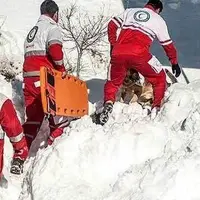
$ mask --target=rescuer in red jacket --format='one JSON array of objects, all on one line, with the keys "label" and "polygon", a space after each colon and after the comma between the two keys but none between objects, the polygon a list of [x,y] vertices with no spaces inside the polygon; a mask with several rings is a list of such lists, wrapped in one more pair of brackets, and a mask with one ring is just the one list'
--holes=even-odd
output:
[{"label": "rescuer in red jacket", "polygon": [[3,175],[2,172],[3,168],[3,164],[4,144],[4,136],[6,132],[6,134],[12,144],[14,152],[13,157],[13,159],[11,165],[11,173],[17,174],[21,174],[23,171],[23,166],[24,162],[28,155],[28,150],[27,146],[22,127],[18,118],[15,110],[13,104],[10,99],[9,99],[4,95],[0,93],[0,183]]},{"label": "rescuer in red jacket", "polygon": [[[166,87],[166,76],[161,64],[150,52],[150,48],[154,39],[157,38],[162,46],[172,66],[172,71],[177,78],[180,74],[181,70],[178,64],[177,53],[176,49],[169,35],[167,25],[163,18],[159,15],[163,8],[163,3],[159,0],[149,0],[144,8],[133,8],[127,9],[119,16],[112,18],[108,25],[108,37],[111,47],[111,59],[109,72],[109,76],[104,88],[104,108],[101,114],[98,115],[98,123],[104,125],[107,121],[109,115],[112,111],[115,100],[116,93],[122,84],[125,77],[127,69],[131,67],[143,75],[146,80],[152,84],[154,92],[154,99],[152,107],[152,112],[158,112],[163,98]],[[118,37],[117,31],[121,29]]]},{"label": "rescuer in red jacket", "polygon": [[[62,42],[62,38],[61,31],[58,26],[58,14],[59,10],[58,6],[54,1],[50,0],[45,0],[41,5],[40,9],[41,15],[38,21],[34,27],[30,31],[27,36],[24,44],[25,58],[23,66],[23,75],[24,79],[23,84],[23,88],[25,100],[26,112],[27,120],[23,126],[26,139],[29,147],[36,136],[43,120],[44,116],[41,100],[40,83],[40,67],[45,66],[49,68],[53,68],[63,73],[63,79],[67,73],[64,64],[63,59]],[[68,123],[67,119],[62,120],[58,117],[51,117],[49,121],[50,123],[50,136],[47,143],[51,144],[55,138],[59,136],[63,133],[63,129]]]}]

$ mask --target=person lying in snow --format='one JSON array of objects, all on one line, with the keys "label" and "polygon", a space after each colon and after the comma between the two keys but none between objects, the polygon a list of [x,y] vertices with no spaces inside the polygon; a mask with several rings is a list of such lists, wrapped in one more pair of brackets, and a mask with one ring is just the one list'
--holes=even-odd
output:
[{"label": "person lying in snow", "polygon": [[[172,65],[172,71],[177,78],[180,74],[181,70],[178,64],[176,49],[169,35],[166,23],[160,15],[163,8],[163,3],[159,0],[149,0],[144,8],[134,8],[126,9],[120,16],[112,18],[108,25],[108,37],[111,47],[111,60],[110,64],[109,77],[104,87],[104,107],[102,113],[98,115],[99,119],[97,123],[103,125],[108,121],[108,116],[112,111],[117,91],[122,84],[125,77],[127,69],[131,66],[137,71],[144,76],[147,81],[153,85],[154,97],[151,112],[155,115],[159,111],[166,87],[166,76],[162,66],[155,56],[150,53],[150,48],[154,39],[157,38],[164,49]],[[117,38],[117,32],[120,27],[121,30]]]},{"label": "person lying in snow", "polygon": [[[137,102],[144,108],[146,108],[150,109],[153,103],[153,91],[152,84],[145,80],[144,80],[142,84],[141,78],[138,72],[132,68],[127,71],[127,74],[124,80],[122,85],[117,94],[116,101],[120,101],[120,102],[128,104],[132,103]],[[177,82],[177,79],[172,75],[174,74],[170,73],[167,69],[164,69],[166,73],[170,80],[170,82],[169,83],[166,79],[166,84],[168,88],[171,84],[173,84]]]},{"label": "person lying in snow", "polygon": [[[142,107],[142,108],[146,110],[147,114],[151,114],[151,109],[153,102],[154,97],[153,92],[153,88],[151,83],[144,79],[142,83],[141,78],[138,72],[132,68],[130,68],[127,72],[127,73],[122,85],[118,91],[116,97],[116,101],[122,102],[123,103],[130,104],[135,102],[139,103]],[[173,84],[177,82],[178,82],[176,78],[172,73],[167,70],[169,69],[164,69],[167,77],[168,75],[169,80],[170,81],[166,80],[166,84],[167,88],[171,86]],[[93,122],[98,124],[99,116],[100,113],[95,113],[91,115]],[[162,101],[161,106],[163,102],[164,101]]]},{"label": "person lying in snow", "polygon": [[13,159],[11,165],[11,167],[10,172],[14,174],[21,174],[23,171],[23,165],[28,155],[28,150],[27,145],[23,131],[22,127],[18,118],[12,102],[11,100],[4,95],[0,93],[0,126],[1,124],[0,133],[0,182],[2,181],[3,175],[2,170],[3,172],[3,162],[4,142],[4,131],[12,144],[14,150]]}]

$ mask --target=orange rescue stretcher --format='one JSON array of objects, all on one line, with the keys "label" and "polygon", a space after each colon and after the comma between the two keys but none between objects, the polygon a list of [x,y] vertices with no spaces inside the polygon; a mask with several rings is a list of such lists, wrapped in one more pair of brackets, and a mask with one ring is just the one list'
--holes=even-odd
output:
[{"label": "orange rescue stretcher", "polygon": [[67,75],[64,79],[61,77],[62,73],[58,71],[53,69],[49,69],[45,67],[41,67],[40,71],[41,93],[42,102],[44,113],[53,115],[54,116],[56,115],[61,116],[74,117],[78,118],[88,114],[88,95],[86,83],[78,78],[71,75]]}]

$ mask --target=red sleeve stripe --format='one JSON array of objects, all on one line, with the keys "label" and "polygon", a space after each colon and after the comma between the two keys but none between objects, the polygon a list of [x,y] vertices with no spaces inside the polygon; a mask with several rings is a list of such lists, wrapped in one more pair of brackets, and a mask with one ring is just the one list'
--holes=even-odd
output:
[{"label": "red sleeve stripe", "polygon": [[167,45],[173,42],[172,41],[171,39],[164,41],[160,41],[160,44],[163,46]]},{"label": "red sleeve stripe", "polygon": [[54,60],[59,61],[63,59],[63,57],[62,46],[58,44],[52,44],[50,47],[49,45],[48,52],[52,59],[52,60],[56,61]]},{"label": "red sleeve stripe", "polygon": [[65,69],[63,63],[63,55],[62,46],[59,44],[53,44],[48,48],[48,52],[55,64],[54,68],[60,71],[65,71]]},{"label": "red sleeve stripe", "polygon": [[121,22],[115,17],[113,18],[112,19],[112,20],[117,26],[119,29],[121,26]]},{"label": "red sleeve stripe", "polygon": [[168,57],[172,65],[173,64],[177,64],[178,63],[177,52],[175,47],[172,41],[170,44],[166,45],[163,46],[164,50],[165,50],[166,54]]}]

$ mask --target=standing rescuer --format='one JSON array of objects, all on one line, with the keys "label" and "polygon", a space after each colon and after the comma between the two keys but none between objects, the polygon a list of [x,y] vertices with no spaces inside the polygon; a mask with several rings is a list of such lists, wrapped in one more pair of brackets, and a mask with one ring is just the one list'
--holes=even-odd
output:
[{"label": "standing rescuer", "polygon": [[21,174],[23,171],[23,166],[24,162],[28,155],[28,150],[27,146],[22,127],[18,118],[15,110],[13,104],[10,99],[9,99],[4,95],[0,93],[0,126],[1,124],[0,133],[0,183],[3,176],[2,169],[3,171],[3,163],[4,143],[4,136],[6,132],[6,134],[12,144],[14,152],[13,157],[13,159],[11,165],[11,173],[17,174]]},{"label": "standing rescuer", "polygon": [[[156,113],[160,110],[161,102],[163,98],[166,87],[166,76],[161,64],[150,52],[150,48],[154,39],[157,38],[159,41],[169,59],[172,66],[172,71],[177,78],[180,74],[181,70],[178,64],[177,53],[176,49],[169,35],[167,25],[163,18],[159,15],[164,7],[160,0],[149,0],[144,8],[134,8],[126,9],[121,15],[112,18],[108,25],[108,37],[111,47],[111,60],[108,79],[104,87],[104,107],[102,113],[98,115],[97,123],[102,125],[106,123],[109,115],[112,111],[115,100],[116,93],[122,84],[127,72],[128,68],[134,68],[138,72],[143,75],[146,80],[152,84],[153,88],[154,99],[152,107],[151,114]],[[117,38],[117,31],[119,27],[121,30],[119,35]]]},{"label": "standing rescuer", "polygon": [[[24,46],[25,55],[24,56],[23,75],[24,79],[23,83],[23,89],[25,100],[26,112],[27,120],[23,126],[26,139],[29,147],[36,136],[43,120],[44,116],[41,99],[40,84],[40,67],[54,68],[55,69],[62,72],[63,79],[67,74],[66,70],[64,66],[63,58],[62,43],[62,38],[61,31],[57,25],[58,21],[58,14],[59,10],[58,6],[54,1],[50,0],[45,0],[40,7],[41,16],[35,26],[31,29],[26,38]],[[61,121],[57,115],[56,117],[50,117],[49,121],[50,123],[50,136],[48,140],[48,144],[51,144],[55,138],[61,135],[65,126],[68,125],[68,121]]]}]

